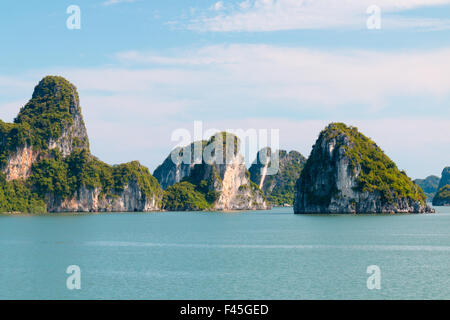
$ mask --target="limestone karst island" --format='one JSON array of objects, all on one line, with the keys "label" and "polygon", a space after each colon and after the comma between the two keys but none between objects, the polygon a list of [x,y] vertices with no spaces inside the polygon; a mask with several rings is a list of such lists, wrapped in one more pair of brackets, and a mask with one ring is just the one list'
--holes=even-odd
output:
[{"label": "limestone karst island", "polygon": [[[264,210],[274,206],[294,206],[294,213],[429,213],[434,211],[427,203],[427,199],[437,206],[450,205],[450,168],[445,168],[441,178],[433,177],[413,182],[376,144],[353,127],[340,123],[331,124],[321,132],[308,159],[296,151],[262,149],[248,171],[239,148],[239,138],[234,136],[232,145],[228,145],[228,139],[223,139],[222,152],[229,156],[225,163],[194,158],[194,152],[190,152],[192,161],[174,163],[170,154],[152,175],[148,169],[137,161],[116,165],[109,165],[91,154],[76,87],[62,77],[47,76],[36,86],[29,102],[20,110],[13,123],[0,122],[0,158],[1,162],[0,189],[0,213],[88,212],[144,212],[165,210],[169,211]],[[201,152],[219,138],[232,135],[222,131],[206,141],[198,141],[175,151],[181,154],[194,150],[194,146],[199,145]],[[266,175],[268,163],[276,158],[280,169],[274,174]],[[265,164],[260,161],[262,152],[268,160]]]}]

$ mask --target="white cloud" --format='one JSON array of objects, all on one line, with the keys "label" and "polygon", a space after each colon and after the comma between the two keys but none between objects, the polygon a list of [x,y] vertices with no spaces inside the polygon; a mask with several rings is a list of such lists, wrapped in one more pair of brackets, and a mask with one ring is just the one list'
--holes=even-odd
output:
[{"label": "white cloud", "polygon": [[0,119],[6,122],[12,122],[13,120],[16,116],[21,107],[25,105],[26,104],[28,100],[27,99],[23,99],[23,100],[10,101],[3,103],[0,102],[0,113],[1,115]]},{"label": "white cloud", "polygon": [[104,6],[108,6],[117,4],[122,3],[132,3],[138,1],[136,0],[108,0],[102,3]]},{"label": "white cloud", "polygon": [[381,108],[389,98],[397,96],[428,96],[436,98],[447,97],[450,93],[450,66],[447,62],[450,49],[443,49],[431,51],[417,51],[386,53],[374,51],[340,51],[330,52],[300,48],[279,47],[264,45],[231,45],[227,46],[212,46],[174,55],[158,55],[135,52],[119,54],[120,59],[128,63],[147,64],[159,68],[142,74],[160,73],[156,77],[146,76],[150,79],[171,83],[184,86],[197,87],[197,92],[209,87],[218,88],[225,84],[228,90],[236,96],[256,97],[276,101],[288,101],[304,104],[313,104],[322,108],[336,107],[345,104],[358,103],[375,108]]},{"label": "white cloud", "polygon": [[224,5],[223,1],[219,1],[215,3],[213,7],[213,8],[215,11],[219,11],[223,9],[224,9]]},{"label": "white cloud", "polygon": [[[13,77],[0,77],[0,87],[7,93],[16,92],[6,101],[4,96],[0,104],[23,100],[30,96],[34,86],[45,74],[61,74],[77,85],[85,98],[89,97],[94,105],[101,106],[110,105],[118,110],[125,106],[145,110],[152,106],[155,113],[167,116],[185,112],[191,118],[195,118],[196,113],[203,113],[207,118],[212,116],[209,111],[224,108],[240,113],[272,114],[275,108],[281,112],[312,112],[350,114],[355,113],[376,116],[387,111],[393,113],[414,112],[409,105],[393,103],[393,99],[426,99],[427,104],[415,113],[427,114],[444,110],[443,106],[450,96],[450,66],[448,62],[450,48],[427,51],[382,52],[372,51],[331,51],[261,45],[236,45],[210,46],[188,51],[178,50],[176,54],[157,54],[134,51],[116,54],[123,66],[104,68],[49,70],[22,77],[20,81]],[[25,97],[17,95],[18,91],[26,93]],[[433,106],[431,110],[423,109]]]},{"label": "white cloud", "polygon": [[202,14],[189,21],[188,28],[193,30],[221,32],[238,31],[247,31],[251,32],[304,29],[353,28],[365,28],[368,16],[365,10],[372,5],[376,5],[380,7],[382,15],[382,28],[415,28],[438,29],[450,28],[450,19],[427,19],[419,17],[409,18],[390,15],[419,7],[443,5],[450,4],[450,0],[349,0],[343,1],[321,0],[245,0],[227,10],[214,15]]},{"label": "white cloud", "polygon": [[250,8],[252,4],[251,1],[252,0],[246,0],[244,1],[240,3],[239,2],[239,7],[242,9],[246,9]]},{"label": "white cloud", "polygon": [[[275,108],[281,112],[313,112],[349,114],[357,113],[372,116],[376,116],[387,111],[391,113],[413,112],[427,114],[446,110],[443,103],[448,102],[450,94],[450,66],[448,62],[450,48],[427,51],[381,52],[373,51],[351,51],[345,50],[331,52],[301,48],[238,44],[210,46],[188,51],[179,50],[176,54],[161,54],[138,52],[118,53],[118,57],[122,63],[122,67],[52,70],[22,77],[20,81],[13,77],[0,77],[0,87],[6,93],[16,92],[6,101],[4,96],[0,104],[23,100],[31,95],[33,86],[46,74],[61,74],[77,85],[85,98],[89,97],[94,105],[109,105],[118,110],[124,107],[146,110],[151,104],[155,113],[168,116],[185,112],[193,119],[197,113],[205,112],[206,117],[212,117],[209,111],[226,107],[229,111],[265,114],[271,114]],[[428,104],[414,111],[410,105],[394,103],[394,99],[426,100]],[[26,97],[17,95],[18,91],[27,93]]]}]

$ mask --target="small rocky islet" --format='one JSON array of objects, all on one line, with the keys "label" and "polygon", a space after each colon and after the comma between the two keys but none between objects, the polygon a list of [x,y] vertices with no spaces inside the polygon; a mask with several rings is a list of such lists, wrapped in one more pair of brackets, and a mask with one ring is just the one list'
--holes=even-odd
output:
[{"label": "small rocky islet", "polygon": [[361,133],[354,127],[349,127],[341,123],[332,123],[321,132],[304,167],[297,183],[294,207],[294,213],[429,213],[435,211],[426,204],[426,197],[421,188],[410,179],[404,171],[400,171],[392,160],[370,139]]},{"label": "small rocky islet", "polygon": [[[275,206],[294,206],[294,213],[426,213],[434,211],[426,203],[426,196],[418,184],[428,183],[427,194],[435,193],[433,205],[448,205],[450,196],[450,168],[445,168],[438,187],[434,192],[435,178],[414,182],[390,160],[376,144],[353,127],[338,123],[331,124],[321,132],[308,159],[296,151],[261,149],[248,171],[240,151],[240,139],[229,133],[221,132],[204,141],[197,141],[187,146],[175,149],[153,173],[137,161],[111,166],[90,153],[88,137],[82,114],[76,87],[64,78],[56,76],[47,76],[36,85],[31,99],[20,111],[13,123],[0,122],[0,212],[44,213],[49,212],[127,212],[221,210],[264,210]],[[273,174],[267,171],[275,164],[278,170]],[[203,154],[208,154],[208,160],[204,159]]]}]

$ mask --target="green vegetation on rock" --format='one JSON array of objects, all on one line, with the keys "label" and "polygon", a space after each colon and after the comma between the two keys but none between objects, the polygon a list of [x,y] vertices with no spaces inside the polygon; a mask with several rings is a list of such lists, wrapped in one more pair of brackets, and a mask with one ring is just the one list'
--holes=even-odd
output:
[{"label": "green vegetation on rock", "polygon": [[438,206],[446,206],[450,205],[450,191],[449,193],[450,187],[450,167],[447,167],[443,169],[437,193],[433,199],[433,205]]},{"label": "green vegetation on rock", "polygon": [[163,200],[163,209],[171,211],[189,211],[187,210],[201,211],[210,209],[213,204],[207,201],[205,193],[197,191],[197,187],[193,184],[187,181],[183,181],[169,187],[164,191]]},{"label": "green vegetation on rock", "polygon": [[[202,149],[202,154],[206,153],[201,162],[190,167],[189,174],[183,178],[180,182],[174,184],[165,190],[163,198],[163,208],[167,210],[210,210],[217,207],[217,201],[221,199],[221,191],[223,187],[223,179],[231,159],[234,166],[240,166],[235,174],[243,181],[248,181],[239,186],[230,186],[235,188],[232,197],[232,201],[236,201],[234,205],[243,208],[251,206],[260,206],[259,199],[265,199],[263,194],[257,185],[249,180],[250,173],[245,169],[245,164],[237,163],[240,141],[236,136],[230,133],[220,132],[213,136],[207,141],[196,142]],[[194,143],[183,150],[192,150]],[[254,198],[258,200],[253,204]],[[219,138],[221,143],[217,144]],[[176,176],[173,172],[171,176]]]},{"label": "green vegetation on rock", "polygon": [[[282,206],[286,204],[292,205],[294,201],[295,189],[296,182],[307,160],[297,151],[291,151],[288,153],[284,150],[278,150],[278,172],[272,175],[266,175],[262,187],[262,191],[264,192],[267,199],[271,204]],[[262,177],[261,174],[261,170],[264,166],[260,160],[260,153],[265,152],[270,159],[268,165],[269,168],[272,164],[273,155],[270,148],[264,148],[258,152],[257,158],[250,168],[250,179],[259,186]]]},{"label": "green vegetation on rock", "polygon": [[0,174],[0,212],[5,213],[13,213],[17,212],[26,213],[46,213],[46,205],[44,201],[39,198],[37,194],[32,192],[24,181],[20,180],[15,180],[10,182],[6,181],[6,180],[3,174]]},{"label": "green vegetation on rock", "polygon": [[[0,133],[4,140],[2,145],[6,151],[14,150],[18,147],[23,146],[26,144],[42,150],[47,150],[49,139],[56,139],[61,136],[63,128],[73,123],[71,108],[77,108],[77,112],[81,115],[81,110],[79,110],[79,98],[75,86],[65,79],[57,76],[47,76],[36,86],[31,100],[22,108],[12,124],[0,123]],[[78,144],[88,144],[87,140]]]},{"label": "green vegetation on rock", "polygon": [[439,189],[435,196],[433,200],[433,204],[437,206],[444,205],[450,205],[450,185],[448,184]]},{"label": "green vegetation on rock", "polygon": [[163,208],[170,211],[179,210],[203,210],[210,209],[221,194],[214,187],[217,183],[221,183],[221,178],[215,166],[209,166],[204,163],[201,164],[197,164],[193,167],[189,176],[184,178],[181,182],[175,184],[164,191],[163,202]]},{"label": "green vegetation on rock", "polygon": [[428,176],[427,178],[423,179],[418,179],[414,180],[414,184],[415,183],[422,189],[425,194],[427,198],[427,199],[431,201],[435,195],[438,189],[440,178],[436,176]]},{"label": "green vegetation on rock", "polygon": [[51,138],[55,139],[61,136],[62,130],[65,125],[72,124],[72,117],[70,113],[70,108],[71,104],[78,104],[78,96],[74,87],[70,82],[61,77],[48,76],[43,79],[35,89],[32,98],[20,111],[14,122],[17,124],[21,124],[26,128],[30,127],[33,130],[27,130],[29,144],[43,149],[48,148],[47,143]]},{"label": "green vegetation on rock", "polygon": [[[185,177],[179,182],[169,187],[164,191],[163,200],[163,209],[172,211],[177,210],[183,211],[188,210],[204,210],[211,209],[220,194],[214,187],[222,182],[220,175],[216,166],[212,165],[206,164],[203,157],[200,163],[194,165],[191,170],[189,176]],[[195,142],[188,146],[183,148],[183,152],[190,151],[191,153],[190,159],[193,161],[194,145],[201,147],[202,156],[205,150],[209,146],[213,147],[211,157],[218,156],[218,152],[222,153],[224,163],[225,161],[227,152],[230,152],[227,142],[227,138],[234,143],[234,148],[230,151],[234,153],[238,152],[239,141],[237,137],[231,134],[224,132],[220,132],[213,136],[207,141],[206,140]],[[217,139],[222,139],[222,144],[216,145]]]},{"label": "green vegetation on rock", "polygon": [[136,161],[128,163],[112,166],[105,163],[92,156],[87,150],[77,150],[64,159],[57,151],[53,151],[51,157],[43,159],[34,164],[32,170],[32,174],[28,180],[31,188],[42,198],[49,194],[53,194],[65,198],[73,196],[78,189],[83,186],[89,189],[100,188],[102,194],[109,196],[113,196],[124,190],[125,185],[130,181],[136,181],[145,196],[150,198],[153,194],[157,195],[161,195],[162,191],[157,181],[150,173],[148,169]]},{"label": "green vegetation on rock", "polygon": [[350,138],[350,146],[342,146],[351,160],[353,169],[362,168],[358,178],[359,186],[360,190],[372,192],[379,191],[387,202],[391,203],[397,198],[406,198],[423,203],[425,203],[426,198],[421,188],[412,182],[405,172],[399,170],[394,162],[370,139],[358,131],[357,127],[348,127],[342,123],[337,123],[330,126],[329,135],[344,134]]}]

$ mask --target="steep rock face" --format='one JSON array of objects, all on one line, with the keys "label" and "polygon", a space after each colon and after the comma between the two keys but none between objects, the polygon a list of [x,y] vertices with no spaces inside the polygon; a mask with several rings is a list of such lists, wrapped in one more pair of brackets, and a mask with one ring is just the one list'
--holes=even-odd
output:
[{"label": "steep rock face", "polygon": [[424,179],[418,179],[414,180],[414,184],[415,182],[424,192],[427,197],[427,201],[428,200],[432,201],[438,189],[440,178],[436,176],[432,175]]},{"label": "steep rock face", "polygon": [[31,173],[31,168],[33,163],[35,163],[38,158],[40,153],[38,150],[34,150],[33,147],[26,145],[18,147],[15,151],[7,156],[7,163],[3,170],[6,175],[7,181],[11,181],[17,179],[25,179],[29,177]]},{"label": "steep rock face", "polygon": [[181,181],[185,177],[189,175],[192,165],[181,163],[175,164],[172,160],[170,154],[164,161],[161,165],[156,168],[153,174],[156,179],[157,179],[161,186],[164,190],[173,185]]},{"label": "steep rock face", "polygon": [[433,205],[436,206],[450,206],[450,185],[448,184],[439,189],[435,196],[433,200]]},{"label": "steep rock face", "polygon": [[39,161],[34,166],[28,181],[32,187],[32,190],[47,202],[47,210],[51,212],[73,212],[150,211],[161,210],[162,190],[157,181],[150,173],[148,169],[137,161],[113,166],[107,164],[90,155],[86,150],[78,150],[64,158],[60,155]]},{"label": "steep rock face", "polygon": [[[160,166],[155,169],[153,175],[158,181],[164,190],[173,185],[183,180],[183,178],[188,177],[195,164],[201,163],[203,146],[207,141],[198,141],[182,148],[180,147],[173,150]],[[195,148],[197,143],[198,149]],[[173,157],[175,159],[174,163]]]},{"label": "steep rock face", "polygon": [[214,205],[214,210],[237,210],[260,209],[268,209],[262,191],[251,183],[245,164],[244,158],[240,154],[236,154],[227,165],[217,165],[221,181],[221,183],[217,186],[216,191],[221,192],[219,197]]},{"label": "steep rock face", "polygon": [[279,150],[272,152],[270,148],[263,148],[258,153],[256,159],[249,169],[251,181],[255,183],[262,189],[270,203],[277,205],[292,205],[294,200],[295,185],[306,162],[306,158],[296,151],[292,151],[288,152],[284,150]]},{"label": "steep rock face", "polygon": [[373,141],[363,135],[355,128],[339,123],[333,123],[322,131],[297,182],[294,209],[294,213],[424,213],[433,211],[426,204],[423,191],[407,177],[406,173],[399,171],[396,166]]},{"label": "steep rock face", "polygon": [[443,170],[439,184],[438,189],[434,198],[433,199],[433,205],[436,206],[450,206],[450,167],[447,167]]},{"label": "steep rock face", "polygon": [[154,194],[149,197],[146,196],[136,181],[130,181],[121,192],[110,195],[103,194],[101,188],[90,189],[85,186],[81,186],[71,198],[62,198],[49,193],[48,202],[48,212],[127,212],[131,211],[140,212],[147,212],[160,210],[160,206],[161,198]]},{"label": "steep rock face", "polygon": [[88,137],[81,111],[76,87],[62,77],[47,76],[35,88],[31,99],[20,111],[14,122],[7,128],[5,123],[0,133],[2,144],[0,148],[4,153],[8,153],[2,170],[6,175],[8,181],[16,179],[27,179],[31,172],[31,167],[40,157],[43,151],[57,149],[65,156],[69,155],[75,149],[89,149]]},{"label": "steep rock face", "polygon": [[[228,133],[221,133],[214,136],[207,142],[202,143],[202,152],[208,159],[203,159],[199,164],[194,164],[190,170],[189,176],[185,177],[181,182],[175,184],[167,189],[164,195],[163,205],[166,210],[261,210],[269,207],[262,192],[257,185],[250,181],[249,174],[245,166],[245,162],[243,157],[239,151],[239,139]],[[227,136],[232,138],[233,143],[229,143]]]}]

